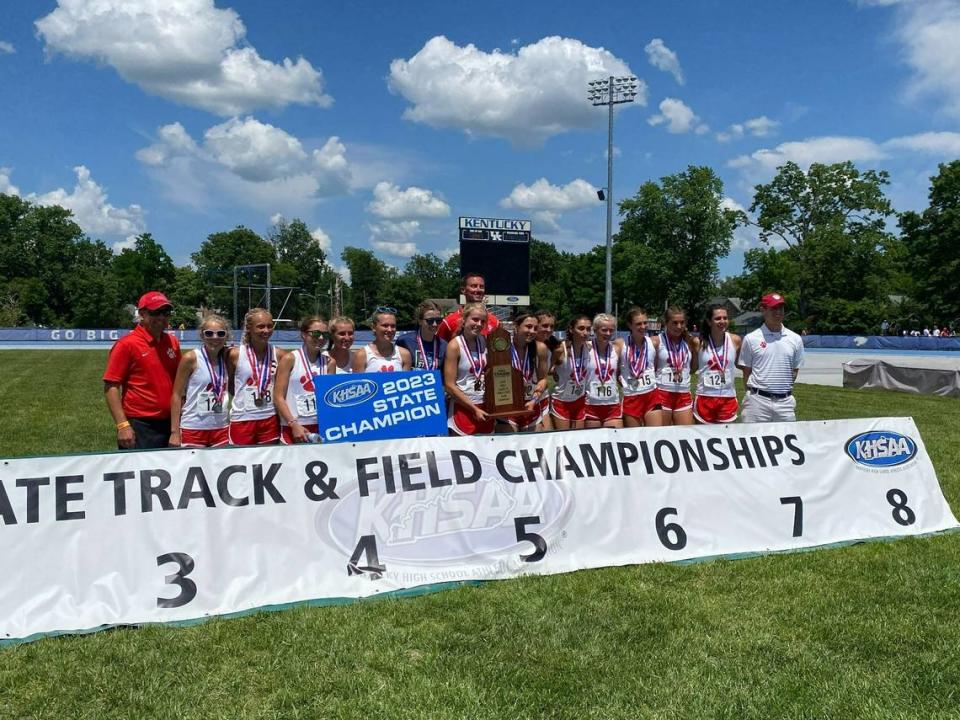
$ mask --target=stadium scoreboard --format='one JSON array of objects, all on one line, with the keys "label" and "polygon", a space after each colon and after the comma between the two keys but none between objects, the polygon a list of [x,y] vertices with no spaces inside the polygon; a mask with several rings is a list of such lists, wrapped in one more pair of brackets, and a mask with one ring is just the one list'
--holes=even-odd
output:
[{"label": "stadium scoreboard", "polygon": [[[472,217],[459,217],[460,264],[461,275],[470,272],[480,273],[485,279],[487,296],[486,301],[489,305],[512,306],[526,306],[530,305],[529,290],[529,252],[532,226],[530,220]],[[461,296],[460,301],[464,302],[465,298]]]}]

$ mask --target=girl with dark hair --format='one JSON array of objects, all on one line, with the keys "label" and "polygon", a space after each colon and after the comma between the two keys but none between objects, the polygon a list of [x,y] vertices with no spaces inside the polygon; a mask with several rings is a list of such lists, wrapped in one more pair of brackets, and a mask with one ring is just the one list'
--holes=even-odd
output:
[{"label": "girl with dark hair", "polygon": [[[535,313],[538,324],[536,340],[545,345],[548,352],[548,357],[552,357],[555,350],[560,346],[561,342],[554,334],[556,326],[556,318],[554,314],[545,310]],[[548,431],[553,429],[550,411],[550,395],[545,389],[538,404],[539,415],[538,431]]]},{"label": "girl with dark hair", "polygon": [[316,315],[302,319],[300,325],[301,347],[283,357],[278,364],[274,401],[280,420],[282,445],[309,442],[308,436],[319,432],[315,392],[313,377],[326,374],[329,358],[323,352],[330,338],[326,318]]},{"label": "girl with dark hair", "polygon": [[686,331],[686,312],[677,306],[669,306],[665,313],[656,356],[657,384],[657,402],[661,407],[663,425],[693,425],[693,402],[689,387],[691,371],[696,370],[699,342]]},{"label": "girl with dark hair", "polygon": [[426,300],[417,307],[416,314],[416,319],[419,326],[418,330],[401,335],[396,342],[398,347],[406,349],[412,355],[412,369],[424,371],[435,370],[442,370],[446,349],[448,343],[437,335],[437,331],[442,319],[442,312],[440,306],[432,300]]},{"label": "girl with dark hair", "polygon": [[451,403],[448,415],[448,427],[451,435],[490,434],[494,428],[494,419],[488,417],[483,409],[484,395],[484,374],[487,364],[487,351],[485,338],[481,335],[487,324],[487,308],[481,303],[469,303],[462,308],[459,333],[449,342],[444,364],[444,386]]},{"label": "girl with dark hair", "polygon": [[641,308],[635,307],[630,309],[627,315],[627,324],[631,334],[622,349],[621,361],[619,365],[620,379],[623,395],[623,406],[624,426],[629,427],[662,425],[662,415],[657,390],[656,356],[660,346],[660,338],[650,338],[647,334],[647,313]]},{"label": "girl with dark hair", "polygon": [[539,400],[546,388],[549,357],[546,345],[537,340],[538,320],[534,314],[520,314],[513,319],[514,330],[511,348],[512,367],[521,373],[524,389],[524,401],[529,414],[520,416],[498,419],[496,426],[497,432],[530,432],[536,429],[540,420]]},{"label": "girl with dark hair", "polygon": [[728,333],[729,321],[727,309],[721,304],[712,304],[707,309],[702,326],[704,333],[700,340],[698,378],[695,404],[693,410],[694,417],[700,424],[719,424],[735,422],[739,410],[734,381],[735,368],[740,349],[741,340],[738,336]]},{"label": "girl with dark hair", "polygon": [[591,324],[590,318],[585,315],[578,315],[573,317],[568,325],[565,340],[554,350],[551,363],[556,384],[550,399],[550,410],[553,427],[558,430],[575,429],[582,427],[585,419],[586,377],[588,366],[587,357]]}]

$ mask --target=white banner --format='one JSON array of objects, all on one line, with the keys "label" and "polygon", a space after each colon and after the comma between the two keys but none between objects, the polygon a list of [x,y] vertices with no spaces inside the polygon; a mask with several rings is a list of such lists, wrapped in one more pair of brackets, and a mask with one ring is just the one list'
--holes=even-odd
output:
[{"label": "white banner", "polygon": [[589,431],[468,438],[430,438],[331,445],[170,451],[13,459],[0,466],[0,639],[6,641],[119,624],[182,621],[304,601],[359,597],[441,582],[558,573],[586,568],[802,548],[862,539],[928,533],[957,527],[912,418],[887,418],[822,422]]}]

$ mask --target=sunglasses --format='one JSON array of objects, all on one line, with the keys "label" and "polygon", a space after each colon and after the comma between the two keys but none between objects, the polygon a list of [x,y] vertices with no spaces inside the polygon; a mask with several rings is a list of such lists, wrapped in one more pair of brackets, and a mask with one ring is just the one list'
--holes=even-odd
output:
[{"label": "sunglasses", "polygon": [[383,313],[392,314],[396,314],[397,312],[396,308],[391,307],[387,306],[378,306],[373,313],[378,314]]},{"label": "sunglasses", "polygon": [[202,335],[206,338],[225,338],[228,333],[224,330],[204,330]]},{"label": "sunglasses", "polygon": [[322,340],[329,338],[330,333],[326,331],[315,330],[308,333],[311,337],[315,339]]},{"label": "sunglasses", "polygon": [[424,320],[427,324],[432,325],[438,325],[442,322],[442,318],[425,318]]},{"label": "sunglasses", "polygon": [[145,312],[150,316],[158,317],[161,316],[170,316],[172,312],[172,308],[162,308],[157,310],[146,310]]}]

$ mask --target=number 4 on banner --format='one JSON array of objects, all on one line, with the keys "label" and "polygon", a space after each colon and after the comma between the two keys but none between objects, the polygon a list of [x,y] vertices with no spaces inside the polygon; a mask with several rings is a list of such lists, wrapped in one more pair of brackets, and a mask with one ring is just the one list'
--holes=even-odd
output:
[{"label": "number 4 on banner", "polygon": [[[382,578],[382,574],[386,571],[386,566],[379,563],[376,539],[374,535],[366,535],[360,537],[358,544],[348,562],[347,568],[348,576],[369,573],[370,580],[377,580]],[[360,556],[366,554],[367,565],[358,565]]]}]

